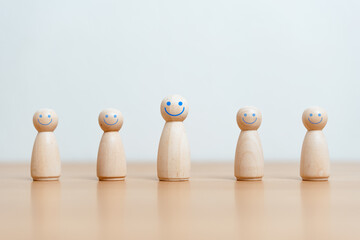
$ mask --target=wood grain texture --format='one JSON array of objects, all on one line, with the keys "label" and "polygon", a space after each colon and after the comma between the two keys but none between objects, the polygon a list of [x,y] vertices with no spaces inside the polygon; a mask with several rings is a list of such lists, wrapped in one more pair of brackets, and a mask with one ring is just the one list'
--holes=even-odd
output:
[{"label": "wood grain texture", "polygon": [[97,162],[97,175],[100,180],[123,180],[126,176],[126,159],[124,150],[121,138],[119,132],[105,132],[102,137],[99,147]]},{"label": "wood grain texture", "polygon": [[157,164],[157,168],[158,176],[160,180],[169,181],[181,181],[189,179],[190,175],[190,170],[191,166],[190,159],[190,151],[187,137],[184,126],[182,122],[166,122],[160,140],[158,152]]},{"label": "wood grain texture", "polygon": [[60,177],[61,171],[61,164],[57,141],[54,132],[39,132],[36,137],[33,148],[31,160],[31,175],[34,180],[56,180]]},{"label": "wood grain texture", "polygon": [[239,180],[258,180],[262,178],[264,174],[264,165],[263,152],[260,138],[256,130],[241,131],[236,148],[235,159],[235,163],[234,167],[235,177]]},{"label": "wood grain texture", "polygon": [[293,163],[266,163],[263,181],[236,181],[233,176],[233,163],[229,161],[218,163],[192,163],[192,181],[180,182],[168,182],[158,181],[156,173],[156,164],[129,163],[126,181],[98,181],[95,175],[96,164],[74,164],[64,163],[60,181],[32,181],[29,175],[29,164],[0,164],[0,239],[14,240],[21,239],[39,240],[58,239],[96,240],[109,239],[145,239],[149,240],[168,239],[176,240],[193,239],[227,240],[250,239],[302,240],[315,239],[322,240],[359,239],[360,189],[360,163],[333,163],[332,168],[332,176],[328,181],[318,182],[302,181],[299,175],[299,165],[294,159]]},{"label": "wood grain texture", "polygon": [[330,175],[330,167],[328,146],[327,145],[325,136],[321,130],[315,131],[308,131],[305,136],[303,143],[301,154],[300,176],[305,180],[326,180]]}]

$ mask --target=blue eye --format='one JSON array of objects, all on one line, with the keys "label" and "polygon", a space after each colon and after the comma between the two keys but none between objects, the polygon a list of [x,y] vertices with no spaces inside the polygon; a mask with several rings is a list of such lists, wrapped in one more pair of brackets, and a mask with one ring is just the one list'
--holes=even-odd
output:
[{"label": "blue eye", "polygon": [[310,117],[314,116],[312,115],[314,114],[310,113]]},{"label": "blue eye", "polygon": [[320,117],[321,115],[319,112],[318,116]]},{"label": "blue eye", "polygon": [[48,115],[48,118],[52,117],[50,116],[52,115]]},{"label": "blue eye", "polygon": [[42,115],[40,113],[39,117],[42,118]]},{"label": "blue eye", "polygon": [[253,113],[252,116],[255,117],[255,113]]},{"label": "blue eye", "polygon": [[247,115],[245,112],[244,116],[246,117]]},{"label": "blue eye", "polygon": [[184,104],[180,101],[178,104],[180,105],[178,106],[182,106]]},{"label": "blue eye", "polygon": [[105,115],[106,118],[108,118],[108,115]]},{"label": "blue eye", "polygon": [[115,114],[114,117],[115,118],[118,116]]},{"label": "blue eye", "polygon": [[169,102],[168,100],[167,105],[170,106],[171,104],[170,100]]}]

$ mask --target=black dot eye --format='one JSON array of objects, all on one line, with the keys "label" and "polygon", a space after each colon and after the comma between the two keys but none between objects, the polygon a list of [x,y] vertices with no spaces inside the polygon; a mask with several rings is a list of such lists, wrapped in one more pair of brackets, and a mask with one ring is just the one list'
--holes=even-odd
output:
[{"label": "black dot eye", "polygon": [[167,106],[170,106],[171,104],[171,102],[169,100],[167,103]]}]

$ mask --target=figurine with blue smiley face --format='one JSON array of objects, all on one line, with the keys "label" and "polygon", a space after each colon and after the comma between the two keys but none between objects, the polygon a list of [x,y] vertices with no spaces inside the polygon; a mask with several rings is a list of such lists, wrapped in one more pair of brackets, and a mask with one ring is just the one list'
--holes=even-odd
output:
[{"label": "figurine with blue smiley face", "polygon": [[325,126],[326,125],[328,120],[328,116],[325,110],[319,107],[311,107],[309,108],[308,108],[303,112],[302,119],[304,126],[309,130],[322,130]]},{"label": "figurine with blue smiley face", "polygon": [[104,132],[117,131],[119,131],[121,128],[123,124],[123,117],[120,111],[116,109],[106,109],[101,112],[100,112],[98,120],[100,126]]},{"label": "figurine with blue smiley face", "polygon": [[166,122],[161,135],[158,149],[157,162],[157,174],[160,181],[185,181],[189,180],[190,176],[191,163],[190,156],[190,149],[183,121],[186,119],[189,111],[189,107],[187,102],[181,95],[172,95],[164,98],[160,105],[161,114]]},{"label": "figurine with blue smiley face", "polygon": [[161,114],[164,119],[166,122],[175,121],[184,121],[188,115],[189,109],[187,101],[182,96],[178,95],[170,95],[172,96],[165,97],[161,103],[160,110],[161,110]]},{"label": "figurine with blue smiley face", "polygon": [[238,125],[241,130],[256,130],[260,127],[262,120],[262,115],[260,111],[255,107],[248,106],[240,109],[237,114],[237,121]]},{"label": "figurine with blue smiley face", "polygon": [[50,109],[39,109],[33,116],[33,122],[34,126],[39,133],[36,136],[31,157],[31,176],[34,181],[45,181],[58,180],[61,174],[61,163],[59,151],[58,146],[54,132],[58,124],[58,117],[54,110]]},{"label": "figurine with blue smiley face", "polygon": [[54,110],[50,109],[39,109],[33,116],[33,123],[38,132],[52,132],[56,129],[58,122],[58,117]]},{"label": "figurine with blue smiley face", "polygon": [[109,108],[101,111],[99,115],[98,120],[100,126],[104,132],[102,135],[101,140],[99,145],[97,161],[97,176],[100,181],[116,181],[125,179],[127,170],[126,165],[126,158],[121,138],[119,132],[123,124],[123,117],[120,111],[116,109]]}]

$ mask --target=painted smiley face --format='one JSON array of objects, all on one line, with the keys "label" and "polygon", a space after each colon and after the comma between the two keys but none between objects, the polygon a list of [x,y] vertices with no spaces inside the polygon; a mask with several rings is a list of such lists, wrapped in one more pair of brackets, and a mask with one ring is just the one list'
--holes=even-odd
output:
[{"label": "painted smiley face", "polygon": [[[107,125],[112,126],[118,123],[119,120],[117,115],[115,113],[113,116],[114,120],[115,119],[117,120],[113,123],[109,123],[108,121],[109,121],[109,115],[107,114],[106,113],[105,118],[103,118],[104,123]],[[106,119],[108,119],[108,120],[107,122]]]},{"label": "painted smiley face", "polygon": [[310,107],[304,110],[304,111],[302,115],[302,121],[304,125],[307,130],[322,130],[326,125],[328,120],[328,116],[326,112],[323,108],[315,106],[316,107]]},{"label": "painted smiley face", "polygon": [[237,112],[236,119],[238,125],[241,130],[256,130],[260,127],[262,120],[262,115],[260,110],[255,107],[251,106],[247,106],[242,108]]},{"label": "painted smiley face", "polygon": [[319,121],[313,120],[312,122],[311,118],[312,120],[314,116],[315,117],[313,113],[310,113],[308,119],[308,121],[312,124],[318,124],[322,122],[323,120],[322,114],[320,113],[319,113],[316,115],[321,118],[320,119]]},{"label": "painted smiley face", "polygon": [[40,132],[51,132],[55,130],[57,126],[58,122],[58,117],[54,110],[50,109],[41,109],[37,111],[36,111],[34,115],[33,116],[33,123],[35,128]]},{"label": "painted smiley face", "polygon": [[104,109],[104,110],[100,112],[98,119],[99,124],[101,128],[105,132],[115,131],[119,131],[121,128],[123,124],[123,117],[120,111],[116,109],[110,108],[108,109]]},{"label": "painted smiley face", "polygon": [[[254,124],[257,120],[256,114],[254,113],[250,114],[252,115],[250,117],[249,114],[248,113],[244,113],[242,119],[242,121],[246,124]],[[249,119],[250,118],[250,121],[246,121],[245,118]]]},{"label": "painted smiley face", "polygon": [[[184,106],[181,112],[176,114],[172,114],[167,111],[166,107],[164,107],[165,112],[169,115],[172,116],[180,116],[185,110],[185,106]],[[178,103],[179,106],[182,106],[183,104],[182,100],[181,102],[180,100]],[[166,105],[169,106],[171,105],[171,102],[169,101],[167,101]]]},{"label": "painted smiley face", "polygon": [[[50,114],[49,113],[46,117],[44,116],[42,115],[44,114],[40,114],[37,120],[39,124],[46,126],[52,123],[53,119],[52,119]],[[46,123],[46,119],[48,120]],[[50,118],[50,122],[49,120]]]}]

